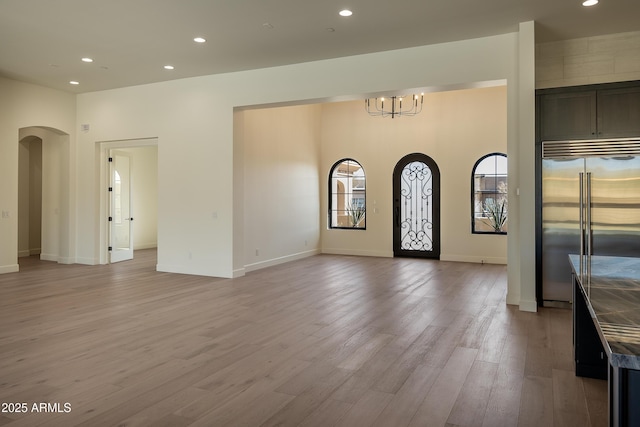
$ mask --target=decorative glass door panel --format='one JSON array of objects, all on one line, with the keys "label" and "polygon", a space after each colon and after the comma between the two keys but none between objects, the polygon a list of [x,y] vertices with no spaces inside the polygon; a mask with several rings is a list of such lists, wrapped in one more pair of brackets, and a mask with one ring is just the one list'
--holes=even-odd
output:
[{"label": "decorative glass door panel", "polygon": [[416,153],[404,157],[396,166],[394,173],[394,256],[426,257],[439,259],[440,254],[440,175],[438,167],[432,159],[425,155]]}]

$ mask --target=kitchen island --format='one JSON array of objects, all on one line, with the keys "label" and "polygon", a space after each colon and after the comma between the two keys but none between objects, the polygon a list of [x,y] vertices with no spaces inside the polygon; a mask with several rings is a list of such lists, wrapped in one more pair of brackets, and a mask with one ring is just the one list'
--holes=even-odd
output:
[{"label": "kitchen island", "polygon": [[588,258],[577,255],[568,255],[573,274],[573,326],[574,356],[576,364],[576,375],[608,380],[609,392],[609,418],[611,426],[640,426],[640,258],[593,256]]}]

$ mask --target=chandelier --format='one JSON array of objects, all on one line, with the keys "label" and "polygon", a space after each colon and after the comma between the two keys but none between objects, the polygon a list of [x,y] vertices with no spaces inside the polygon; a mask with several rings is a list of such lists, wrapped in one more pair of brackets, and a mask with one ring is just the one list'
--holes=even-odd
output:
[{"label": "chandelier", "polygon": [[365,100],[365,108],[369,115],[385,117],[390,116],[393,118],[396,116],[414,116],[422,111],[424,93],[419,95],[401,96],[393,96],[386,98],[384,97]]}]

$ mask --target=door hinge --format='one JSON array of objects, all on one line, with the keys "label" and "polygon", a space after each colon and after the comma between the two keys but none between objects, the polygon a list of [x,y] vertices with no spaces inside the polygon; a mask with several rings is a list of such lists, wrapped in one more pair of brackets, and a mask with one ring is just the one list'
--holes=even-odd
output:
[{"label": "door hinge", "polygon": [[108,249],[108,251],[112,251],[112,246],[109,246]]},{"label": "door hinge", "polygon": [[113,162],[113,158],[112,157],[108,157],[108,162]]},{"label": "door hinge", "polygon": [[113,219],[110,215],[108,218],[109,223],[110,222],[114,220]]},{"label": "door hinge", "polygon": [[108,187],[108,191],[111,192],[113,191],[113,187]]}]

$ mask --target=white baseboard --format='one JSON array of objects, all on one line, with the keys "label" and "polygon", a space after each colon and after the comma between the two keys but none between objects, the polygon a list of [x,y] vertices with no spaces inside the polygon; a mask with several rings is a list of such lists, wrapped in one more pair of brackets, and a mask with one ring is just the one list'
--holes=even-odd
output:
[{"label": "white baseboard", "polygon": [[75,262],[78,264],[87,265],[97,265],[99,264],[99,260],[96,258],[76,258]]},{"label": "white baseboard", "polygon": [[156,271],[180,274],[193,275],[210,277],[225,278],[232,278],[232,277],[215,272],[202,268],[195,268],[188,266],[184,265],[172,264],[162,264],[158,263],[156,266]]},{"label": "white baseboard", "polygon": [[[315,249],[281,257],[245,265],[244,270],[245,273],[265,268],[308,257],[319,254],[320,253],[318,249]],[[236,272],[234,270],[234,278]]]},{"label": "white baseboard", "polygon": [[237,269],[233,270],[232,274],[232,278],[237,278],[245,276],[246,273],[246,269],[244,268],[239,268],[241,269]]},{"label": "white baseboard", "polygon": [[447,254],[441,254],[440,260],[445,261],[461,262],[485,264],[492,264],[507,265],[507,259],[500,257],[494,257],[472,256],[463,255]]},{"label": "white baseboard", "polygon": [[520,311],[531,312],[537,312],[538,306],[536,301],[521,300],[519,306]]},{"label": "white baseboard", "polygon": [[41,253],[40,256],[40,260],[47,261],[51,261],[58,262],[59,258],[57,255],[51,254]]},{"label": "white baseboard", "polygon": [[15,264],[11,265],[7,265],[1,266],[0,264],[0,274],[3,274],[17,272],[19,271],[19,266],[18,264]]},{"label": "white baseboard", "polygon": [[520,304],[520,293],[518,292],[510,292],[508,288],[506,298],[506,303],[509,305],[514,305],[519,306]]},{"label": "white baseboard", "polygon": [[344,255],[362,256],[375,257],[393,257],[393,251],[379,251],[357,250],[350,249],[332,248],[323,248],[322,251],[323,254]]},{"label": "white baseboard", "polygon": [[41,254],[41,248],[29,248],[31,249],[23,250],[19,250],[18,253],[18,257],[26,257],[34,255],[38,255]]},{"label": "white baseboard", "polygon": [[149,242],[151,243],[147,243],[134,245],[134,251],[136,250],[140,250],[157,248],[157,242]]}]

